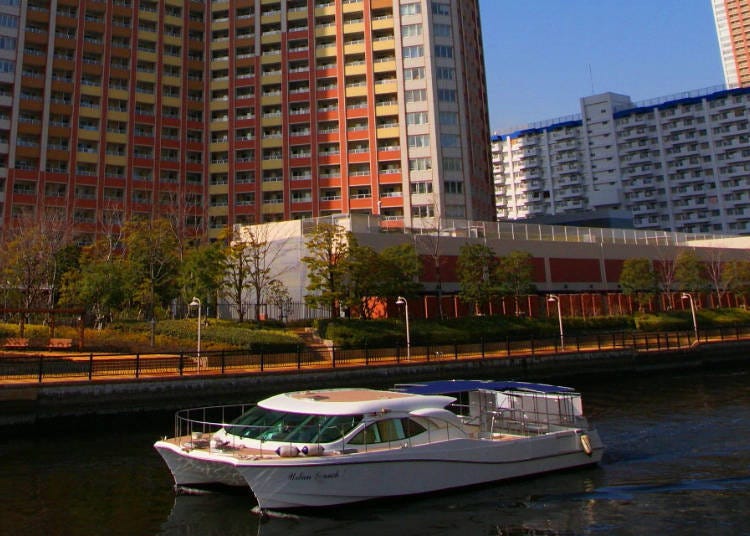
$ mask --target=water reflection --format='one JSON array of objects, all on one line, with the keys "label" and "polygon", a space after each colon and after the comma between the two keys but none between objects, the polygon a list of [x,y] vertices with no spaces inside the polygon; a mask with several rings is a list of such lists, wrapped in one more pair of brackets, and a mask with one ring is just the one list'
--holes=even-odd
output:
[{"label": "water reflection", "polygon": [[601,466],[427,497],[362,506],[346,506],[318,514],[259,519],[252,511],[255,501],[244,495],[174,496],[171,476],[151,444],[172,427],[173,414],[90,419],[82,422],[56,421],[55,426],[24,426],[0,435],[0,534],[214,535],[342,535],[469,535],[688,534],[750,534],[750,440],[750,374],[746,371],[719,371],[602,381],[575,384],[583,393],[586,413],[591,416],[608,448]]},{"label": "water reflection", "polygon": [[251,510],[254,502],[246,496],[214,493],[202,495],[179,495],[175,497],[175,501],[168,519],[160,528],[159,535],[164,536],[174,536],[197,535],[246,536],[258,534],[258,527],[260,520]]},{"label": "water reflection", "polygon": [[561,522],[537,515],[532,512],[547,513],[550,504],[573,504],[580,513],[578,523],[590,523],[587,501],[582,499],[592,493],[601,484],[604,474],[598,467],[569,473],[544,476],[524,482],[502,483],[478,488],[398,501],[391,500],[373,504],[349,506],[315,513],[281,514],[272,512],[261,519],[252,510],[252,503],[247,498],[217,494],[177,497],[168,520],[161,526],[160,535],[208,534],[235,535],[259,534],[264,536],[335,535],[350,533],[365,536],[382,536],[386,534],[416,535],[421,534],[439,535],[463,532],[470,534],[563,534],[568,520]]}]

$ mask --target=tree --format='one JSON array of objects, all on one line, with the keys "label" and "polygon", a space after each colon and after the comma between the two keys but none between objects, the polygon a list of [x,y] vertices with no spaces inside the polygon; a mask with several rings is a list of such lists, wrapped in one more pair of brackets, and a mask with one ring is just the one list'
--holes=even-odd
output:
[{"label": "tree", "polygon": [[328,306],[332,318],[336,316],[336,307],[344,297],[342,285],[351,236],[343,227],[330,223],[318,223],[305,244],[309,253],[301,259],[308,269],[308,283],[306,287],[309,293],[305,297],[305,301],[312,306]]},{"label": "tree", "polygon": [[500,258],[496,273],[496,277],[499,284],[500,294],[514,296],[515,312],[516,316],[521,313],[520,306],[520,297],[536,291],[533,282],[533,266],[532,261],[533,257],[529,253],[520,251],[514,251],[505,256]]},{"label": "tree", "polygon": [[62,279],[60,298],[61,304],[66,305],[83,307],[94,316],[96,327],[102,328],[106,319],[112,315],[112,311],[123,308],[132,294],[133,284],[127,265],[122,258],[111,255],[108,239],[104,237],[93,244],[83,249],[79,261],[78,266],[66,272]]},{"label": "tree", "polygon": [[272,281],[276,279],[289,269],[289,267],[282,267],[280,263],[276,262],[283,249],[284,241],[270,235],[272,227],[266,224],[244,228],[239,239],[246,249],[247,273],[247,287],[253,291],[255,298],[255,320],[260,321],[261,309],[263,301],[265,287]]},{"label": "tree", "polygon": [[[66,229],[59,218],[51,215],[42,219],[23,218],[19,220],[11,239],[7,240],[0,252],[1,277],[7,287],[14,289],[14,293],[19,297],[19,306],[27,310],[35,307],[53,309],[63,269],[72,261],[65,249],[69,243],[66,237]],[[22,316],[20,330],[22,336],[26,317]]]},{"label": "tree", "polygon": [[8,282],[8,286],[17,290],[20,296],[20,307],[27,309],[41,305],[45,295],[45,287],[47,280],[47,267],[46,250],[43,243],[43,238],[37,226],[30,226],[20,230],[17,235],[6,243],[2,253],[3,278]]},{"label": "tree", "polygon": [[460,248],[457,263],[457,273],[459,281],[461,299],[473,303],[475,312],[479,314],[483,305],[487,303],[498,290],[497,273],[498,262],[492,250],[484,244],[475,243],[471,244],[467,243]]},{"label": "tree", "polygon": [[271,280],[265,289],[265,293],[267,301],[278,309],[280,314],[280,320],[283,322],[289,315],[292,309],[292,299],[286,286],[279,280]]},{"label": "tree", "polygon": [[669,301],[669,309],[675,309],[674,296],[673,294],[676,280],[676,263],[674,253],[674,249],[665,247],[657,250],[659,256],[659,260],[654,266],[662,291],[666,293]]},{"label": "tree", "polygon": [[399,296],[415,296],[422,286],[416,280],[421,268],[421,263],[414,247],[408,243],[388,247],[378,254],[372,247],[359,244],[355,238],[350,237],[348,257],[342,263],[343,291],[343,303],[348,307],[356,308],[361,318],[371,318],[378,303],[377,298],[386,299],[395,299]]},{"label": "tree", "polygon": [[729,288],[731,291],[742,295],[744,305],[747,306],[746,299],[747,294],[750,292],[750,262],[745,260],[730,261],[725,268],[725,272],[728,274],[728,278],[731,282],[731,286]]},{"label": "tree", "polygon": [[213,300],[224,283],[224,276],[227,264],[227,250],[220,240],[212,243],[205,243],[190,247],[186,250],[179,268],[178,281],[184,303],[189,303],[193,297],[199,297],[201,303],[207,305]]},{"label": "tree", "polygon": [[376,304],[374,297],[378,296],[380,288],[380,282],[383,278],[383,267],[379,255],[372,247],[360,245],[355,239],[351,237],[347,257],[341,265],[342,269],[341,290],[342,302],[348,308],[352,307],[357,309],[361,319],[370,319]]},{"label": "tree", "polygon": [[728,293],[735,292],[741,293],[745,291],[750,280],[750,272],[748,272],[749,262],[740,260],[732,261],[723,260],[722,249],[710,249],[710,260],[704,264],[704,272],[710,286],[716,294],[718,302],[718,306],[722,307],[725,302],[725,298]]},{"label": "tree", "polygon": [[689,292],[699,292],[704,291],[707,287],[707,281],[704,272],[704,267],[693,249],[688,249],[681,252],[677,257],[675,261],[675,279],[679,290]]},{"label": "tree", "polygon": [[243,323],[245,315],[245,311],[243,303],[244,292],[249,283],[249,270],[250,262],[248,250],[242,242],[236,242],[229,245],[226,250],[225,255],[226,261],[224,274],[226,279],[223,289],[224,295],[229,301],[237,307],[239,321]]},{"label": "tree", "polygon": [[416,296],[422,289],[422,285],[418,280],[423,266],[415,247],[407,242],[385,248],[379,254],[381,268],[378,289],[378,295],[385,299],[395,299],[399,296],[408,297]]},{"label": "tree", "polygon": [[650,261],[645,258],[634,258],[625,260],[620,277],[619,282],[624,294],[630,296],[634,296],[639,307],[639,311],[645,311],[645,306],[658,292],[658,277]]},{"label": "tree", "polygon": [[156,307],[165,305],[179,293],[176,284],[179,262],[177,241],[170,224],[166,219],[158,218],[154,219],[132,219],[124,225],[124,242],[126,249],[126,259],[135,279],[135,298],[144,312],[149,314],[153,323],[156,319]]}]

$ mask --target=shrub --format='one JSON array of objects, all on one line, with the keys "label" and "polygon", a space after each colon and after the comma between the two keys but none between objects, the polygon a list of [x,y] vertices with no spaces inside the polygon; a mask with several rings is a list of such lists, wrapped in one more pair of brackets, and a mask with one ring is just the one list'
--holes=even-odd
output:
[{"label": "shrub", "polygon": [[583,334],[605,330],[630,330],[636,328],[634,317],[628,316],[602,316],[600,317],[568,317],[564,318],[564,329],[569,332]]}]

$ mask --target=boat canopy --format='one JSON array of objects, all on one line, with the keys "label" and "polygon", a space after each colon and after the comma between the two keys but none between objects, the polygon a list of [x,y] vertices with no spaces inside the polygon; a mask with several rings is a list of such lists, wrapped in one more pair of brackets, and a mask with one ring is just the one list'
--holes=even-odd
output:
[{"label": "boat canopy", "polygon": [[279,394],[258,402],[259,406],[269,410],[301,414],[322,415],[357,415],[390,411],[399,411],[407,413],[420,408],[443,408],[455,402],[455,398],[448,396],[415,396],[416,393],[399,393],[392,390],[388,391],[383,391],[360,388],[346,388],[342,389],[314,390]]},{"label": "boat canopy", "polygon": [[432,395],[451,394],[474,391],[482,389],[486,390],[505,391],[513,390],[549,394],[562,393],[570,394],[575,392],[573,388],[548,384],[513,381],[471,380],[437,380],[424,382],[403,384],[396,384],[392,390],[405,393],[425,395]]}]

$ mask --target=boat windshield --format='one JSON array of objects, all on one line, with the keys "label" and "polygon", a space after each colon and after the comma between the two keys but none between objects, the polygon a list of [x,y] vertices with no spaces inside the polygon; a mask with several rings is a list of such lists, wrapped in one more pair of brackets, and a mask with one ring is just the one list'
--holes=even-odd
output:
[{"label": "boat windshield", "polygon": [[264,441],[279,441],[299,443],[328,443],[339,440],[361,422],[363,415],[330,416],[292,413],[275,411],[256,406],[233,421],[226,429],[227,433],[236,436]]}]

